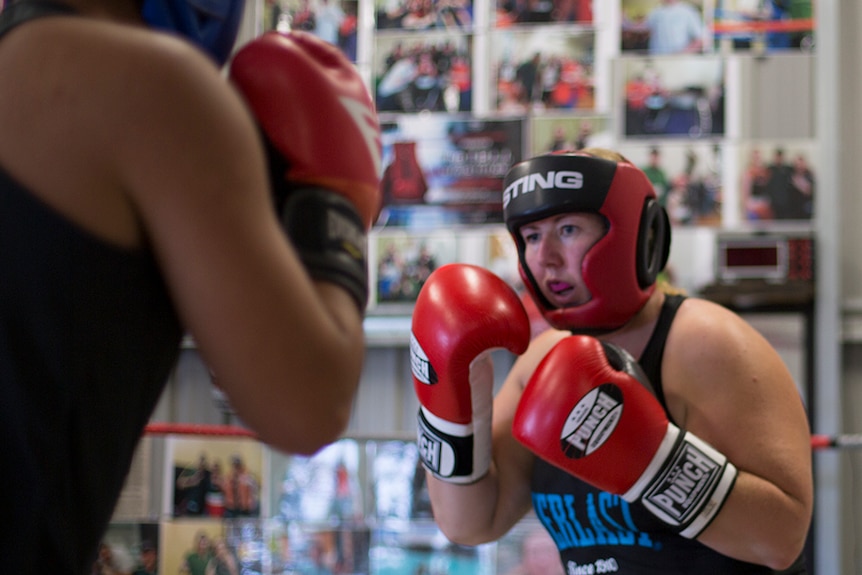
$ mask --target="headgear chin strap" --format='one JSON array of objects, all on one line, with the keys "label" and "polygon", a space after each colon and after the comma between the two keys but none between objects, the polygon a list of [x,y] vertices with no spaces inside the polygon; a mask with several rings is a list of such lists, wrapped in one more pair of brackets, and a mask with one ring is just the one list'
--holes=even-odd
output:
[{"label": "headgear chin strap", "polygon": [[243,13],[244,0],[143,0],[142,15],[145,22],[153,28],[177,33],[196,44],[211,56],[219,65],[223,65],[229,57],[237,36]]},{"label": "headgear chin strap", "polygon": [[[537,156],[514,166],[505,177],[503,199],[505,222],[518,248],[521,277],[546,320],[555,328],[584,333],[601,333],[615,330],[625,324],[641,309],[655,289],[656,278],[667,262],[670,244],[670,224],[665,210],[658,204],[653,186],[642,170],[627,162],[616,162],[578,153],[554,154]],[[518,230],[524,224],[567,212],[590,212],[602,215],[608,221],[608,231],[586,254],[582,263],[582,277],[593,297],[582,305],[560,308],[552,306],[542,294],[524,259],[526,245]]]}]

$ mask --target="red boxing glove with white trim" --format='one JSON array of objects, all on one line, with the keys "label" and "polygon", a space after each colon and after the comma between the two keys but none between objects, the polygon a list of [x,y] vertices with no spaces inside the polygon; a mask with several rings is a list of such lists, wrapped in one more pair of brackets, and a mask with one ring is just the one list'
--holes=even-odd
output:
[{"label": "red boxing glove with white trim", "polygon": [[516,354],[523,354],[530,342],[530,324],[527,314],[518,296],[510,286],[487,269],[467,264],[448,264],[437,269],[430,275],[420,292],[413,312],[410,351],[414,388],[421,405],[418,416],[418,446],[423,464],[436,477],[454,483],[473,483],[488,472],[491,455],[491,425],[493,390],[493,369],[470,369],[477,357],[494,348],[505,348]]},{"label": "red boxing glove with white trim", "polygon": [[622,496],[629,503],[639,501],[650,512],[688,538],[696,538],[717,514],[733,487],[738,470],[722,454],[693,434],[680,429],[669,421],[650,384],[634,359],[623,349],[588,336],[572,336],[560,341],[542,360],[525,388],[514,418],[513,433],[516,439],[541,458],[599,489]]},{"label": "red boxing glove with white trim", "polygon": [[355,67],[337,48],[311,34],[302,32],[269,32],[241,47],[231,62],[229,77],[248,103],[263,133],[269,157],[271,181],[277,209],[284,227],[312,277],[337,283],[349,291],[363,311],[368,299],[367,233],[379,213],[382,199],[380,188],[381,160],[381,142],[379,125],[371,96]]}]

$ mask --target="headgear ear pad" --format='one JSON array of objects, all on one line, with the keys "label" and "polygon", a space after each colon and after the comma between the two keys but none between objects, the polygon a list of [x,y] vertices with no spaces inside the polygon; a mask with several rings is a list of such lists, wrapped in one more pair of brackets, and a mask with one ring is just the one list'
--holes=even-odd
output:
[{"label": "headgear ear pad", "polygon": [[[665,265],[669,251],[670,229],[666,213],[656,200],[654,188],[644,173],[629,162],[616,162],[584,154],[570,153],[539,156],[514,166],[504,180],[504,220],[518,247],[521,276],[547,321],[554,327],[584,333],[601,333],[619,328],[641,309],[655,288],[655,278]],[[608,223],[608,230],[585,255],[581,268],[582,278],[591,294],[591,299],[582,305],[560,308],[553,307],[543,296],[524,259],[526,246],[518,230],[526,223],[566,212],[589,212],[601,214]]]},{"label": "headgear ear pad", "polygon": [[655,198],[646,198],[644,206],[639,231],[637,249],[636,272],[639,285],[644,288],[654,284],[658,275],[664,268],[669,257],[671,230],[669,219],[666,211]]}]

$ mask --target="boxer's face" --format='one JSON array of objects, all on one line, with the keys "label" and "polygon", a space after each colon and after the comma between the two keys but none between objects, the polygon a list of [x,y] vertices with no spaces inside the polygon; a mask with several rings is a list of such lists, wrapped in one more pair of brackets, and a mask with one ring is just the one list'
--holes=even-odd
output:
[{"label": "boxer's face", "polygon": [[606,230],[603,218],[597,214],[575,212],[556,215],[526,224],[520,228],[519,232],[525,243],[524,261],[533,276],[540,291],[550,304],[556,307],[579,306],[590,300],[591,295],[584,283],[581,272],[584,256],[595,243],[604,235]]}]

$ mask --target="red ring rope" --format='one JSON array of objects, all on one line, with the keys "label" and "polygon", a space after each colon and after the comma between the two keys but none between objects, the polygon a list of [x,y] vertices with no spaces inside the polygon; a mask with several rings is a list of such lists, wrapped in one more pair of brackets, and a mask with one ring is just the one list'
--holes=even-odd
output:
[{"label": "red ring rope", "polygon": [[214,436],[237,437],[248,437],[255,438],[258,436],[254,432],[244,427],[232,425],[198,424],[158,423],[150,423],[145,428],[145,434],[154,435],[193,435]]},{"label": "red ring rope", "polygon": [[834,435],[814,434],[811,439],[812,449],[814,450],[834,448],[858,448],[862,447],[862,434]]}]

